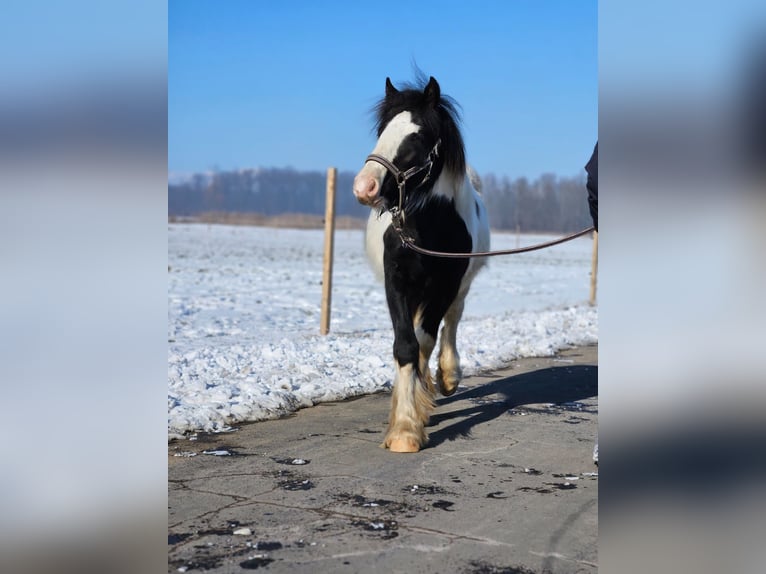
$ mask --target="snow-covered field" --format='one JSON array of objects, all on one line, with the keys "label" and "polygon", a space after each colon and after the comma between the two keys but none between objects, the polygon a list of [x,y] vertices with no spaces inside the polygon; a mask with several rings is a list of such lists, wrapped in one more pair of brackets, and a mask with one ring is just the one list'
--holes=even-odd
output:
[{"label": "snow-covered field", "polygon": [[[393,373],[392,332],[382,284],[377,282],[364,256],[362,231],[336,231],[330,335],[319,336],[323,240],[323,231],[194,224],[171,224],[168,231],[169,287],[169,361],[168,428],[170,438],[194,430],[220,431],[239,421],[270,419],[321,402],[390,389]],[[493,258],[474,282],[458,332],[458,347],[465,376],[500,367],[519,357],[548,356],[568,346],[597,343],[598,311],[587,304],[592,243],[590,238],[581,238],[559,246],[526,254]],[[492,249],[516,247],[518,239],[514,234],[493,233]],[[548,236],[521,236],[521,245],[537,243]]]}]

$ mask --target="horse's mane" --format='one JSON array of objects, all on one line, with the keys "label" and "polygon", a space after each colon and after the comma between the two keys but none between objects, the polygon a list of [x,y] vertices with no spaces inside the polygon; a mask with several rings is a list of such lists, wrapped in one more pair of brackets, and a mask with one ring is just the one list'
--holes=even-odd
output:
[{"label": "horse's mane", "polygon": [[466,163],[463,139],[459,127],[460,119],[459,104],[452,98],[442,94],[435,109],[429,105],[424,94],[428,79],[417,69],[415,81],[403,84],[397,93],[382,99],[374,106],[375,122],[374,128],[379,136],[390,120],[402,111],[411,111],[424,124],[424,128],[437,134],[443,140],[439,151],[444,157],[444,167],[456,178],[465,177]]}]

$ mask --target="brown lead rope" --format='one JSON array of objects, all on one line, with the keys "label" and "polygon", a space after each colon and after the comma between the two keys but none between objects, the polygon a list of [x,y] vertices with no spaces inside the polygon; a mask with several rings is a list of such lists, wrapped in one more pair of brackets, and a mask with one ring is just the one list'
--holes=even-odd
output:
[{"label": "brown lead rope", "polygon": [[430,250],[415,245],[412,239],[404,235],[403,230],[394,224],[394,228],[398,233],[404,246],[424,255],[447,258],[492,257],[490,256],[517,254],[541,249],[563,243],[584,235],[595,230],[593,226],[570,235],[559,238],[555,240],[529,246],[513,249],[483,252],[469,253],[456,253],[442,252]]},{"label": "brown lead rope", "polygon": [[577,238],[595,230],[593,226],[578,232],[552,241],[514,249],[484,252],[468,253],[452,253],[429,250],[415,245],[414,240],[404,234],[404,211],[403,207],[404,197],[404,189],[407,179],[428,168],[427,174],[419,186],[424,184],[430,177],[433,164],[439,153],[438,150],[441,142],[439,138],[429,154],[427,161],[423,165],[413,167],[403,173],[394,164],[384,157],[376,154],[370,154],[365,161],[374,161],[382,165],[393,175],[398,187],[399,195],[399,204],[389,209],[392,217],[392,226],[398,234],[403,245],[423,255],[446,258],[461,258],[486,257],[515,254],[533,251],[556,245]]}]

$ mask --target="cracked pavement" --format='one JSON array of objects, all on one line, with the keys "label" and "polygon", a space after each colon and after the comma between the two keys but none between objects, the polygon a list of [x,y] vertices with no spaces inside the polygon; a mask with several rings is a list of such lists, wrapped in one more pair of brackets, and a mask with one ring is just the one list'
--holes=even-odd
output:
[{"label": "cracked pavement", "polygon": [[597,346],[569,349],[554,357],[515,360],[508,369],[464,379],[456,395],[439,399],[429,428],[430,446],[416,454],[394,454],[380,448],[388,419],[389,392],[336,403],[321,404],[283,419],[241,425],[233,433],[199,434],[169,443],[168,571],[225,573],[259,569],[275,572],[521,573],[588,573],[597,571],[598,470],[591,457],[597,434]]}]

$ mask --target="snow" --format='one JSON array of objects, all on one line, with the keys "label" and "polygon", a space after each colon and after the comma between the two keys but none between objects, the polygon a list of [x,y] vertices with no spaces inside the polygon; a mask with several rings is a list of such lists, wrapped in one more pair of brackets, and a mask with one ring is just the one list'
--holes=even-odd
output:
[{"label": "snow", "polygon": [[[323,231],[193,224],[170,224],[168,233],[169,317],[168,431],[171,438],[195,431],[224,431],[237,422],[277,418],[305,406],[391,389],[393,373],[393,335],[382,285],[377,281],[364,256],[363,231],[336,230],[330,335],[319,336],[323,242]],[[464,376],[509,365],[516,358],[550,356],[564,348],[598,342],[598,310],[587,303],[592,245],[590,238],[581,238],[556,247],[525,254],[492,258],[473,283],[458,332],[458,344]],[[544,236],[492,233],[493,249],[504,249],[550,239]]]}]

